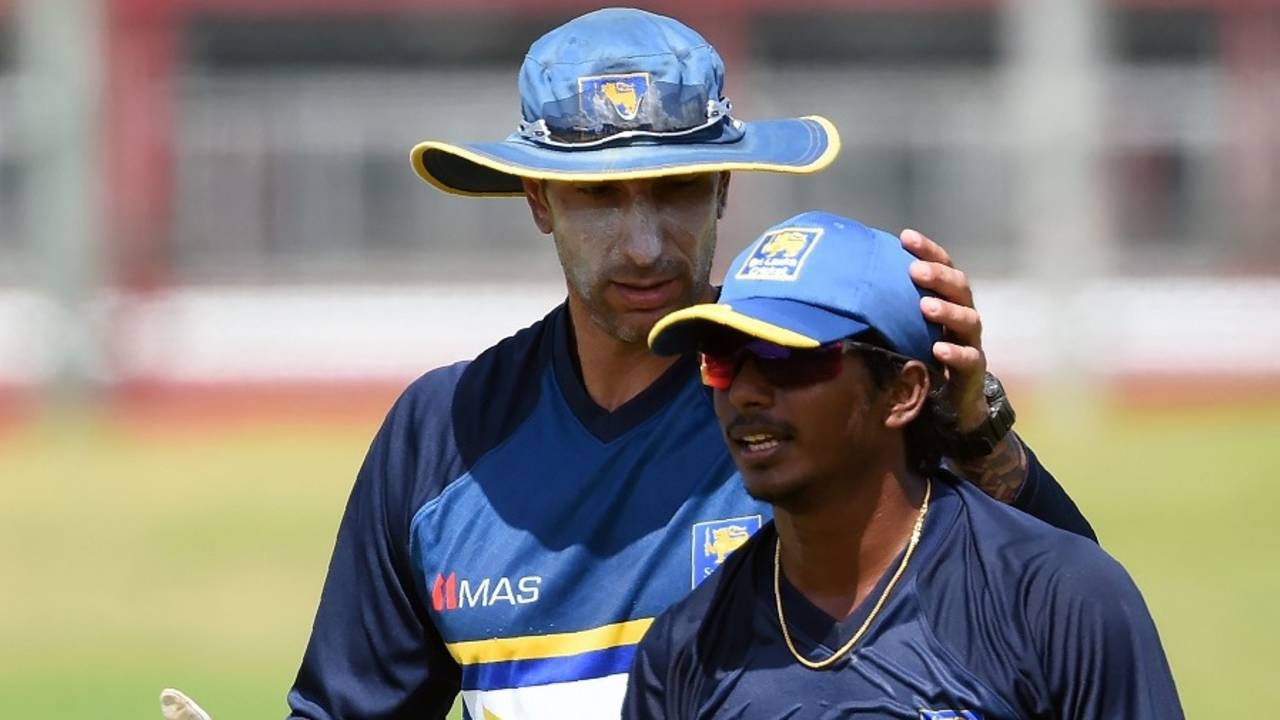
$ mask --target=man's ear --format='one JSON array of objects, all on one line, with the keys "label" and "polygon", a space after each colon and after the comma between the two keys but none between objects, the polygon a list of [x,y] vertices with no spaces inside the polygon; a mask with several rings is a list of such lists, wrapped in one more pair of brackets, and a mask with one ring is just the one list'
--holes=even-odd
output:
[{"label": "man's ear", "polygon": [[719,182],[717,190],[717,219],[723,219],[727,204],[728,192],[731,175],[728,171],[722,171],[719,175]]},{"label": "man's ear", "polygon": [[542,180],[527,178],[521,178],[523,189],[535,224],[542,233],[549,234],[553,231],[554,226],[546,189],[546,183]]},{"label": "man's ear", "polygon": [[904,365],[889,390],[884,423],[888,429],[903,429],[918,417],[927,401],[930,384],[929,374],[925,365],[919,361],[911,360]]}]

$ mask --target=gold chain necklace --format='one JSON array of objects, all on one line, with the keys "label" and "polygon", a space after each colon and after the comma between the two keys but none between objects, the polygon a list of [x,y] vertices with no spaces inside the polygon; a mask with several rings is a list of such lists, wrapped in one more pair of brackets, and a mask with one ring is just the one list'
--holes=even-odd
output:
[{"label": "gold chain necklace", "polygon": [[815,670],[823,669],[835,663],[852,649],[866,632],[886,601],[889,595],[907,567],[914,550],[919,542],[925,517],[928,511],[931,492],[931,481],[926,480],[926,488],[921,508],[903,558],[896,571],[865,620],[851,639],[829,657],[817,662],[808,659],[798,652],[789,633],[783,610],[780,589],[780,537],[776,540],[775,549],[773,585],[777,614],[785,644],[796,660],[806,667]]}]

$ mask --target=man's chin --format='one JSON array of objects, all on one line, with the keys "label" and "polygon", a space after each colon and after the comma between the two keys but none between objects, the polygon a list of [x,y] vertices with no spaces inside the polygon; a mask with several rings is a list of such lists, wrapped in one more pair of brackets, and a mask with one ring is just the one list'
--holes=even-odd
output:
[{"label": "man's chin", "polygon": [[635,317],[630,314],[620,316],[613,314],[605,316],[596,315],[592,316],[597,325],[618,341],[628,344],[645,344],[652,328],[662,316],[661,314],[654,317]]},{"label": "man's chin", "polygon": [[802,484],[779,477],[776,472],[764,471],[741,470],[745,490],[754,499],[777,506],[785,507],[795,504],[799,498],[803,490]]},{"label": "man's chin", "polygon": [[668,306],[649,309],[628,309],[620,311],[615,310],[611,314],[610,331],[613,336],[624,342],[631,343],[646,343],[650,332],[660,319],[671,313],[688,306],[688,303],[673,303]]}]

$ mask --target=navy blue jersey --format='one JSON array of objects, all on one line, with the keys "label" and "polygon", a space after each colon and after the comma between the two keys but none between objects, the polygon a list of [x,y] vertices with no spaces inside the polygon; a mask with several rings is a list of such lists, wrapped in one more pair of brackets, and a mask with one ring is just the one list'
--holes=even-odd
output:
[{"label": "navy blue jersey", "polygon": [[[853,650],[828,668],[815,671],[799,664],[784,643],[777,614],[773,582],[776,532],[771,522],[716,573],[657,620],[639,647],[622,716],[627,720],[770,719],[908,718],[912,720],[1045,718],[1167,720],[1183,717],[1176,690],[1152,620],[1139,593],[1123,568],[1092,542],[1054,528],[1000,504],[967,485],[945,478],[933,481],[933,497],[919,543],[902,578]],[[780,589],[788,629],[798,651],[813,662],[828,658],[861,627],[901,560],[900,556],[850,617],[838,622],[816,607],[782,577]]]},{"label": "navy blue jersey", "polygon": [[[467,362],[436,370],[415,382],[394,405],[368,452],[343,517],[308,648],[289,700],[293,718],[323,719],[443,718],[460,691],[469,718],[553,718],[617,717],[636,645],[655,617],[691,590],[769,519],[769,508],[746,495],[722,440],[708,391],[700,383],[694,358],[683,358],[643,393],[611,413],[592,403],[576,369],[567,309],[562,305],[541,321]],[[1051,477],[1035,463],[1022,496],[1038,513],[1088,534],[1088,526]]]}]

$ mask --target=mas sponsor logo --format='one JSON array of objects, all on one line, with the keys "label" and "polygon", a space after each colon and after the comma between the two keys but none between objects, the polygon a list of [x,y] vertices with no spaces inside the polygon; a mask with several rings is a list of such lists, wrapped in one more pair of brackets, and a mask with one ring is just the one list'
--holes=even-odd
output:
[{"label": "mas sponsor logo", "polygon": [[823,234],[822,228],[797,228],[793,227],[775,230],[765,234],[757,243],[735,275],[736,279],[755,280],[793,281],[797,279],[805,261]]},{"label": "mas sponsor logo", "polygon": [[755,515],[696,523],[693,527],[692,536],[692,586],[696,586],[719,567],[732,552],[743,545],[762,525],[761,515]]},{"label": "mas sponsor logo", "polygon": [[934,710],[920,709],[920,720],[983,720],[982,715],[977,712],[969,710]]},{"label": "mas sponsor logo", "polygon": [[578,81],[581,110],[584,117],[601,124],[618,125],[620,121],[634,121],[640,112],[641,105],[650,87],[650,74],[645,72],[638,73],[614,74],[580,77]]},{"label": "mas sponsor logo", "polygon": [[539,599],[542,580],[540,576],[533,575],[516,578],[505,577],[473,579],[459,579],[456,572],[446,574],[440,573],[436,575],[431,588],[432,609],[441,612],[472,608],[485,608],[497,605],[512,606],[536,603]]}]

